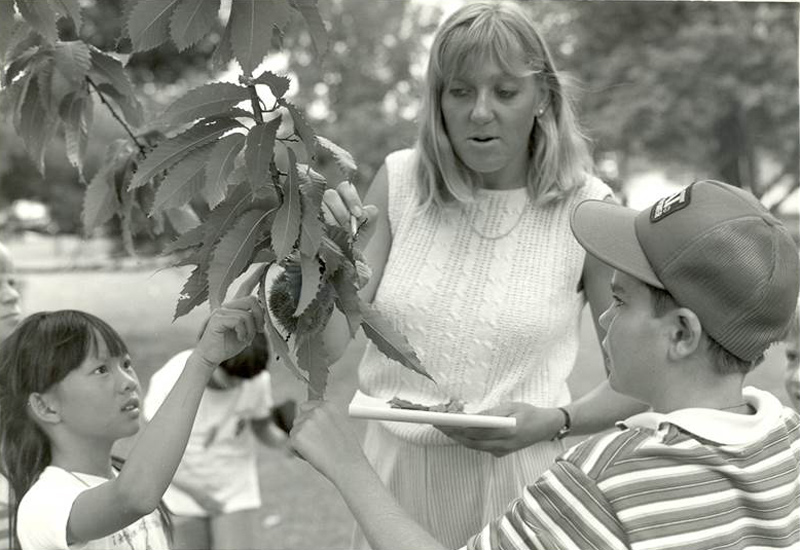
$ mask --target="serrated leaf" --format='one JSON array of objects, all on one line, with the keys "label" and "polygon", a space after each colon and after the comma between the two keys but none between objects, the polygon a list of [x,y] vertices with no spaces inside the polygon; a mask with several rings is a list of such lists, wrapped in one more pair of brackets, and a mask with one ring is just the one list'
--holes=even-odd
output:
[{"label": "serrated leaf", "polygon": [[353,157],[349,152],[326,138],[318,135],[316,138],[317,145],[332,155],[333,159],[344,176],[350,181],[357,172],[357,166]]},{"label": "serrated leaf", "polygon": [[361,312],[363,317],[361,325],[366,335],[384,355],[393,360],[435,382],[421,364],[419,359],[405,336],[396,330],[386,318],[377,310],[368,304],[362,303]]},{"label": "serrated leaf", "polygon": [[193,228],[182,234],[172,242],[167,244],[164,248],[164,254],[170,254],[179,251],[185,250],[202,244],[203,242],[206,231],[206,227],[202,224]]},{"label": "serrated leaf", "polygon": [[69,80],[75,82],[82,82],[90,70],[92,63],[90,50],[87,44],[80,40],[64,42],[56,43],[53,54],[55,62],[55,67]]},{"label": "serrated leaf", "polygon": [[30,25],[33,29],[50,43],[56,42],[58,38],[55,13],[46,1],[38,0],[16,0],[16,4],[19,11],[22,16]]},{"label": "serrated leaf", "polygon": [[302,214],[299,184],[296,177],[296,160],[293,152],[290,147],[288,151],[290,163],[289,175],[285,179],[282,186],[282,203],[277,213],[271,229],[272,245],[277,257],[281,260],[288,256],[297,241],[299,234]]},{"label": "serrated leaf", "polygon": [[163,112],[162,119],[166,122],[178,123],[189,122],[196,119],[224,114],[230,109],[239,103],[250,98],[250,91],[245,87],[230,83],[213,83],[196,88],[188,92],[174,102]]},{"label": "serrated leaf", "polygon": [[212,210],[204,224],[206,231],[203,247],[209,256],[211,252],[211,249],[216,243],[229,229],[242,213],[253,207],[253,198],[252,194],[246,185],[240,185],[235,187],[228,197],[216,208]]},{"label": "serrated leaf", "polygon": [[326,181],[322,176],[308,167],[303,168],[298,165],[298,175],[300,184],[302,215],[300,242],[300,252],[310,256],[315,255],[319,249],[324,229],[321,217],[321,207],[323,196],[326,186]]},{"label": "serrated leaf", "polygon": [[53,6],[59,15],[71,19],[73,23],[76,32],[79,36],[82,23],[82,15],[79,0],[51,0]]},{"label": "serrated leaf", "polygon": [[230,38],[233,52],[243,71],[246,75],[250,75],[262,61],[269,51],[274,26],[282,28],[290,18],[290,12],[286,0],[236,0],[232,5],[230,18],[231,30]]},{"label": "serrated leaf", "polygon": [[[309,384],[309,380],[303,372],[299,370],[293,359],[292,354],[286,341],[274,325],[271,317],[268,313],[265,317],[265,332],[271,349],[277,360],[297,378],[306,384]],[[268,303],[265,297],[265,290],[263,280],[259,289],[259,299],[263,306]]]},{"label": "serrated leaf", "polygon": [[84,195],[82,214],[82,220],[84,228],[87,233],[111,219],[115,213],[119,210],[120,206],[110,167],[106,165],[101,167],[91,180]]},{"label": "serrated leaf", "polygon": [[155,48],[168,40],[170,19],[180,0],[139,0],[132,10],[128,19],[126,27],[133,46],[133,52],[142,52]]},{"label": "serrated leaf", "polygon": [[0,60],[5,60],[7,50],[13,39],[16,25],[15,16],[14,4],[13,0],[0,0]]},{"label": "serrated leaf", "polygon": [[104,83],[97,86],[97,89],[108,99],[112,99],[122,111],[122,113],[127,123],[134,127],[138,127],[142,124],[144,116],[142,106],[137,98],[132,95],[125,95],[120,92],[109,84]]},{"label": "serrated leaf", "polygon": [[212,308],[219,307],[224,300],[228,288],[233,280],[244,272],[252,255],[256,244],[263,235],[265,225],[271,213],[259,210],[249,210],[240,216],[238,220],[233,226],[222,238],[214,249],[209,267],[209,298]]},{"label": "serrated leaf", "polygon": [[39,87],[44,108],[57,112],[64,98],[71,93],[76,92],[84,93],[87,86],[85,82],[81,81],[71,81],[61,72],[54,69],[52,64],[41,66],[37,71]]},{"label": "serrated leaf", "polygon": [[182,51],[198,42],[210,32],[215,26],[220,5],[220,0],[182,0],[173,13],[170,22],[170,35],[178,50]]},{"label": "serrated leaf", "polygon": [[134,96],[135,92],[132,84],[121,62],[117,59],[101,51],[94,47],[90,47],[90,58],[91,62],[90,75],[96,84],[106,83],[110,85],[123,95]]},{"label": "serrated leaf", "polygon": [[21,19],[16,22],[13,35],[7,39],[9,40],[5,53],[5,58],[13,60],[27,50],[31,48],[42,46],[47,44],[38,32],[32,29],[26,21]]},{"label": "serrated leaf", "polygon": [[165,209],[184,205],[199,193],[205,183],[205,168],[209,152],[213,145],[206,145],[194,150],[170,169],[160,185],[156,193],[154,203],[149,213],[152,215]]},{"label": "serrated leaf", "polygon": [[83,175],[83,161],[86,155],[89,134],[93,120],[93,101],[86,91],[82,90],[68,95],[63,99],[59,108],[59,115],[64,123],[66,152],[69,162],[78,169],[79,175]]},{"label": "serrated leaf", "polygon": [[270,71],[266,71],[252,81],[256,84],[263,84],[269,86],[272,94],[277,98],[283,97],[288,90],[291,82],[288,77],[276,75]]},{"label": "serrated leaf", "polygon": [[336,294],[336,300],[339,308],[345,316],[349,327],[351,338],[354,338],[363,320],[363,316],[361,312],[362,302],[360,298],[355,284],[347,276],[346,270],[340,269],[334,275],[331,280]]},{"label": "serrated leaf", "polygon": [[335,273],[346,258],[343,252],[336,242],[323,233],[320,245],[319,252],[320,257],[325,265],[327,271],[331,273]]},{"label": "serrated leaf", "polygon": [[190,129],[175,137],[160,143],[156,148],[152,150],[140,164],[131,182],[131,188],[136,188],[142,186],[155,176],[167,169],[193,150],[201,146],[216,140],[223,134],[234,128],[241,128],[242,124],[234,119],[219,118],[201,122]]},{"label": "serrated leaf", "polygon": [[300,254],[301,280],[301,287],[300,294],[296,308],[293,314],[295,317],[299,317],[318,294],[322,281],[321,266],[316,256],[317,255],[307,256]]},{"label": "serrated leaf", "polygon": [[39,172],[44,174],[44,155],[46,147],[57,131],[59,123],[59,119],[47,109],[42,108],[42,103],[39,97],[39,89],[36,79],[28,79],[25,96],[21,100],[19,115],[18,133],[22,138],[30,156]]},{"label": "serrated leaf", "polygon": [[317,55],[323,55],[327,52],[328,46],[328,34],[318,10],[317,4],[317,0],[293,0],[293,4],[303,17],[307,25]]},{"label": "serrated leaf", "polygon": [[181,291],[174,316],[173,321],[188,313],[193,309],[207,300],[208,296],[208,281],[205,270],[202,266],[197,266],[192,272]]},{"label": "serrated leaf", "polygon": [[200,228],[200,219],[189,203],[183,206],[166,209],[164,212],[166,217],[176,232],[184,234],[190,230]]},{"label": "serrated leaf", "polygon": [[11,61],[5,71],[4,78],[4,84],[9,85],[31,62],[37,58],[40,53],[40,46],[32,46],[22,52],[14,58]]},{"label": "serrated leaf", "polygon": [[309,399],[322,400],[326,389],[331,361],[327,353],[323,340],[322,335],[317,332],[302,335],[297,338],[296,345],[298,364],[299,368],[308,372],[309,377],[308,394]]},{"label": "serrated leaf", "polygon": [[313,158],[315,155],[315,135],[312,128],[306,121],[304,116],[296,106],[289,102],[282,99],[278,102],[289,110],[294,126],[294,132],[301,140],[305,147],[308,158]]},{"label": "serrated leaf", "polygon": [[257,124],[250,129],[246,142],[245,154],[244,154],[248,177],[251,186],[254,191],[266,185],[269,164],[273,157],[275,138],[281,123],[280,115],[263,124]]},{"label": "serrated leaf", "polygon": [[236,157],[243,147],[246,139],[243,134],[235,133],[222,138],[213,146],[206,162],[206,181],[201,193],[211,209],[215,208],[225,197],[225,193],[228,186],[232,182],[228,179],[235,166]]},{"label": "serrated leaf", "polygon": [[229,19],[211,58],[211,67],[216,70],[220,71],[226,69],[233,56],[233,52],[230,38],[231,36],[231,20]]}]

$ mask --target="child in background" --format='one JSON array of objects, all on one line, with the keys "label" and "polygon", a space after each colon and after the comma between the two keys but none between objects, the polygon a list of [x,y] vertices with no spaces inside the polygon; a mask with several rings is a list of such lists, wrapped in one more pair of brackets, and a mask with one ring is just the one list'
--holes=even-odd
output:
[{"label": "child in background", "polygon": [[[766,348],[784,337],[792,318],[800,284],[798,256],[788,230],[749,193],[719,182],[705,179],[641,212],[603,201],[580,202],[572,216],[572,231],[586,251],[615,268],[612,283],[613,302],[601,316],[609,382],[613,389],[652,406],[652,411],[628,417],[616,432],[594,436],[567,451],[501,515],[464,543],[470,549],[624,550],[800,549],[800,416],[769,393],[743,386],[745,375],[763,359]],[[401,509],[371,467],[342,411],[330,403],[304,404],[290,436],[295,449],[337,487],[375,550],[445,548]]]},{"label": "child in background", "polygon": [[785,387],[791,403],[795,410],[800,411],[800,302],[799,300],[791,327],[784,341],[785,345],[786,366]]},{"label": "child in background", "polygon": [[182,456],[200,399],[210,377],[220,362],[239,353],[263,326],[263,311],[254,297],[233,300],[214,311],[198,344],[169,396],[135,443],[124,465],[117,470],[112,464],[111,449],[115,441],[139,431],[139,383],[124,341],[107,323],[88,313],[68,310],[38,313],[26,318],[4,343],[0,352],[0,457],[19,504],[12,508],[12,524],[23,550],[37,550],[79,548],[87,550],[155,550],[169,547],[163,516],[156,510]]},{"label": "child in background", "polygon": [[[256,439],[269,446],[279,446],[287,437],[272,421],[273,404],[267,363],[269,358],[266,340],[263,334],[258,334],[250,345],[234,357],[221,363],[213,372],[201,401],[183,458],[164,499],[169,509],[174,515],[174,550],[190,550],[201,548],[235,550],[257,548],[262,542],[259,538],[261,497],[258,477]],[[154,415],[183,369],[192,351],[188,350],[176,355],[152,376],[144,403],[145,418]]]},{"label": "child in background", "polygon": [[[18,288],[14,264],[8,249],[0,242],[0,348],[4,341],[18,325],[22,318],[20,306],[20,294]],[[9,517],[10,487],[6,478],[0,474],[0,550],[10,550],[13,541],[9,524]]]}]

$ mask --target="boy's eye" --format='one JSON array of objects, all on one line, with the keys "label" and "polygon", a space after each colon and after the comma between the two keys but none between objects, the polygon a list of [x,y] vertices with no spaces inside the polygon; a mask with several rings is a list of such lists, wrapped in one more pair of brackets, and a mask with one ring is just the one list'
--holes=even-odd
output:
[{"label": "boy's eye", "polygon": [[128,370],[132,370],[133,368],[133,366],[132,361],[128,360],[125,360],[122,364],[123,369]]}]

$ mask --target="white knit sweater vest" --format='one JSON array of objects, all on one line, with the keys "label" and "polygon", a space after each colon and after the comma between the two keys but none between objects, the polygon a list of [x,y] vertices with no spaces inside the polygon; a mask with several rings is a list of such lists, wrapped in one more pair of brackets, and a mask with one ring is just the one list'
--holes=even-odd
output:
[{"label": "white knit sweater vest", "polygon": [[[584,293],[579,290],[585,254],[570,232],[569,219],[574,207],[585,198],[603,199],[612,191],[597,178],[587,178],[587,184],[556,205],[533,205],[524,188],[505,191],[480,190],[476,202],[464,206],[422,211],[418,208],[413,149],[391,153],[386,160],[389,185],[389,217],[393,245],[373,304],[406,336],[437,385],[386,357],[370,342],[359,369],[360,390],[366,394],[387,399],[397,396],[420,403],[439,403],[456,397],[465,401],[467,413],[482,410],[507,401],[521,401],[544,407],[558,406],[571,400],[566,382],[577,355],[581,311],[585,303]],[[428,425],[386,422],[385,427],[402,439],[419,444],[449,444],[453,441]]]}]

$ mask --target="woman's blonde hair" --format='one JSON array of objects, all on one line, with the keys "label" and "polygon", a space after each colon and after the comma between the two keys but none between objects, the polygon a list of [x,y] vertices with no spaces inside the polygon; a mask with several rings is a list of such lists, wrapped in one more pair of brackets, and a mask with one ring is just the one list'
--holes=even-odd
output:
[{"label": "woman's blonde hair", "polygon": [[[433,205],[442,206],[453,201],[466,202],[471,201],[478,186],[477,177],[456,155],[448,138],[443,119],[441,97],[446,86],[469,63],[494,62],[504,71],[517,76],[534,75],[541,80],[547,94],[543,113],[536,118],[529,143],[531,159],[526,180],[529,196],[540,203],[561,199],[572,190],[582,185],[592,166],[587,140],[578,127],[572,105],[554,65],[548,49],[525,10],[514,2],[477,2],[465,5],[447,18],[437,31],[430,55],[417,144],[417,177],[420,187],[420,202],[423,208]],[[518,62],[521,52],[526,67],[522,72]]]}]

